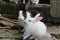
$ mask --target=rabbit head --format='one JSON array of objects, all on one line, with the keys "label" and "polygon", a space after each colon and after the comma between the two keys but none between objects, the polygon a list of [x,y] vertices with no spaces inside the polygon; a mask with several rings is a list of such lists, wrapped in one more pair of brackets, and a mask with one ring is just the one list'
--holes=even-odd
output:
[{"label": "rabbit head", "polygon": [[26,20],[25,20],[27,23],[32,22],[38,22],[39,20],[39,22],[44,18],[40,16],[40,13],[37,13],[35,17],[31,17],[30,15],[32,14],[30,12],[26,12],[27,16]]}]

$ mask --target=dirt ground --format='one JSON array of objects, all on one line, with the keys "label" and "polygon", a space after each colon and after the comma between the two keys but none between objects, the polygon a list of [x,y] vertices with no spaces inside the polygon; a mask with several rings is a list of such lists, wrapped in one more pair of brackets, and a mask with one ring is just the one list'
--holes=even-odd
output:
[{"label": "dirt ground", "polygon": [[[0,40],[18,40],[18,37],[19,39],[21,35],[18,30],[12,30],[4,29],[0,29]],[[47,30],[49,33],[58,35],[58,33],[60,35],[60,26],[55,26],[57,25],[53,26],[47,26],[47,29],[49,30]],[[60,40],[59,38],[58,40]],[[59,36],[58,36],[58,37],[59,37]]]}]

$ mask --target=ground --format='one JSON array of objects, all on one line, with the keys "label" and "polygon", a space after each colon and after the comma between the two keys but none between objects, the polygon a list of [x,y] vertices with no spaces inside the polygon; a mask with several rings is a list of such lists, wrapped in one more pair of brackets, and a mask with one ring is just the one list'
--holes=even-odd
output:
[{"label": "ground", "polygon": [[[21,35],[18,30],[14,30],[4,29],[0,29],[0,40],[18,40],[18,37],[19,39]],[[60,36],[60,26],[55,26],[57,25],[53,26],[48,26],[47,28],[49,33],[53,34],[56,35],[54,34],[58,35],[57,38],[59,40],[60,40],[59,38],[60,38],[59,34]]]}]

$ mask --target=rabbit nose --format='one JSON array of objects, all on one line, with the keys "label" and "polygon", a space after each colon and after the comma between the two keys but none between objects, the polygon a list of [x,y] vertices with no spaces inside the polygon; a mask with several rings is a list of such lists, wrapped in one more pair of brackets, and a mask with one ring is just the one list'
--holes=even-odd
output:
[{"label": "rabbit nose", "polygon": [[31,22],[31,20],[28,21]]}]

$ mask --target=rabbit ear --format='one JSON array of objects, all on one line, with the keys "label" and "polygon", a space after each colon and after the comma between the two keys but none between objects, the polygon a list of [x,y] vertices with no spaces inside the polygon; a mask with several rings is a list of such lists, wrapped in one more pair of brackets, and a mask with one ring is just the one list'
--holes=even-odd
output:
[{"label": "rabbit ear", "polygon": [[18,19],[20,19],[24,20],[23,11],[21,10],[20,9]]},{"label": "rabbit ear", "polygon": [[35,21],[40,21],[44,18],[42,17],[37,17],[36,16]]},{"label": "rabbit ear", "polygon": [[35,21],[39,21],[43,19],[43,17],[38,17],[40,16],[39,12],[35,17]]},{"label": "rabbit ear", "polygon": [[35,18],[39,16],[40,16],[39,12],[35,17]]},{"label": "rabbit ear", "polygon": [[27,14],[27,18],[30,18],[31,16],[30,17],[31,13],[27,11],[26,14]]}]

